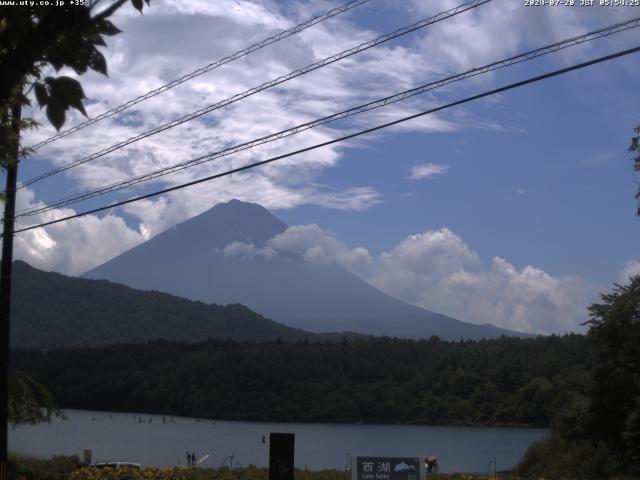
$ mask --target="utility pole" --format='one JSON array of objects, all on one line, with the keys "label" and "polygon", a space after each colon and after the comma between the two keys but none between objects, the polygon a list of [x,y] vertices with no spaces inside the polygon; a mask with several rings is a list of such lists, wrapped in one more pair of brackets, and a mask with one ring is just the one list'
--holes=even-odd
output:
[{"label": "utility pole", "polygon": [[3,223],[4,227],[2,241],[2,256],[0,270],[0,354],[1,358],[0,385],[0,443],[0,480],[7,480],[8,429],[9,373],[10,341],[10,313],[12,270],[15,209],[19,147],[20,139],[21,104],[19,99],[16,99],[16,105],[12,106],[11,125],[12,130],[15,134],[15,145],[11,146],[12,150],[6,166],[6,176],[5,203]]}]

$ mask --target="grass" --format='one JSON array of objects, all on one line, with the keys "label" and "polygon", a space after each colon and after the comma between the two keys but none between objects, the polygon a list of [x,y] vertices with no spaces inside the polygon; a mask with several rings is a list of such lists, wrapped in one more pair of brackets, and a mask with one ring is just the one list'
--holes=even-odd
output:
[{"label": "grass", "polygon": [[[115,470],[84,467],[77,456],[57,456],[50,459],[37,459],[15,455],[11,455],[9,461],[8,480],[268,480],[268,469],[251,466],[231,469],[224,467],[215,469],[195,468],[163,468],[123,469]],[[350,473],[340,470],[318,470],[296,469],[294,475],[295,480],[350,480]],[[496,477],[461,474],[428,474],[426,480],[495,480]],[[514,477],[499,477],[503,478],[516,478]]]}]

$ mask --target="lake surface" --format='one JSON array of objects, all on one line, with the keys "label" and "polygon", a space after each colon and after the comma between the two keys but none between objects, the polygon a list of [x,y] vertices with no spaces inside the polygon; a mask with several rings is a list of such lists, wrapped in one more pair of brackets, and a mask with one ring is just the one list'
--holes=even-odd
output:
[{"label": "lake surface", "polygon": [[198,457],[211,454],[202,467],[219,467],[223,462],[230,463],[229,456],[233,454],[233,466],[246,465],[268,466],[269,432],[287,432],[295,434],[295,462],[297,467],[313,469],[345,469],[349,456],[417,456],[438,455],[441,472],[485,473],[490,459],[496,458],[498,469],[507,469],[515,466],[529,445],[547,434],[547,429],[536,429],[332,424],[272,423],[200,420],[186,417],[166,417],[154,415],[67,410],[68,421],[56,420],[52,423],[17,428],[9,432],[9,449],[13,452],[41,457],[76,454],[82,458],[83,449],[93,450],[93,461],[117,460],[138,462],[145,466],[171,466],[186,463],[185,450],[195,451]]}]

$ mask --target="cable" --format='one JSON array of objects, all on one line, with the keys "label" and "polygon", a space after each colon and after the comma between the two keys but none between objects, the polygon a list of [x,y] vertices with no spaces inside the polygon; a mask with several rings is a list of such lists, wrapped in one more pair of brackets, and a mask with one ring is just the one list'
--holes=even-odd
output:
[{"label": "cable", "polygon": [[118,182],[81,194],[57,200],[42,207],[25,209],[19,212],[16,217],[30,216],[77,203],[85,200],[110,193],[214,160],[226,156],[302,132],[309,129],[368,111],[401,101],[416,95],[459,81],[495,70],[534,59],[547,54],[556,52],[562,49],[588,42],[640,26],[640,16],[632,19],[564,40],[501,60],[432,82],[334,114],[302,124],[240,144],[236,145],[186,161],[132,178]]},{"label": "cable", "polygon": [[153,197],[219,178],[250,169],[313,150],[360,136],[423,116],[486,97],[540,81],[563,74],[640,51],[639,46],[568,67],[530,78],[472,96],[396,120],[311,146],[213,175],[164,189],[140,196],[83,212],[43,223],[15,230],[14,234],[55,224],[113,208]]},{"label": "cable", "polygon": [[33,178],[21,184],[18,188],[22,188],[69,169],[96,159],[138,141],[174,127],[226,106],[287,81],[341,60],[376,46],[393,39],[446,19],[489,2],[492,0],[473,0],[451,9],[379,37],[302,68],[289,73],[221,101],[207,106],[183,116],[170,122],[111,146],[97,152]]},{"label": "cable", "polygon": [[246,48],[207,65],[135,98],[115,107],[77,125],[61,132],[34,145],[30,149],[35,151],[46,145],[119,113],[145,100],[160,94],[198,76],[208,72],[214,69],[248,55],[267,46],[277,42],[333,17],[348,11],[370,1],[371,0],[354,0],[310,19],[289,29],[267,38]]}]

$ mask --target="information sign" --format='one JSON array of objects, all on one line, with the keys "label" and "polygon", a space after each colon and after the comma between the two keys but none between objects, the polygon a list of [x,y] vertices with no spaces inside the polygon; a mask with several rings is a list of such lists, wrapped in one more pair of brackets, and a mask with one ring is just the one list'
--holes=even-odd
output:
[{"label": "information sign", "polygon": [[352,474],[352,480],[420,480],[424,478],[424,459],[417,457],[370,457],[358,456],[352,458],[351,472]]}]

